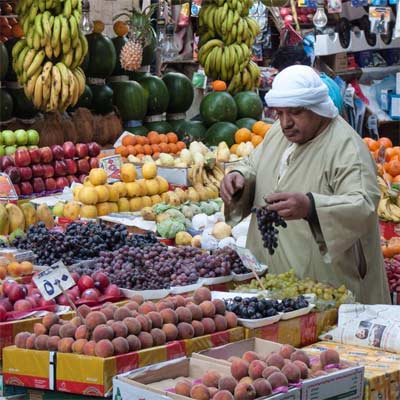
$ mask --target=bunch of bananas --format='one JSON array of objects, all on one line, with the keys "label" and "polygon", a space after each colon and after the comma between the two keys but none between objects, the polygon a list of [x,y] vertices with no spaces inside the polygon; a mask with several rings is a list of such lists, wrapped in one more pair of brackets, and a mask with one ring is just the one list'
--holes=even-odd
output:
[{"label": "bunch of bananas", "polygon": [[81,0],[22,0],[18,2],[17,11],[20,17],[20,21],[26,37],[17,42],[12,49],[13,67],[17,75],[18,81],[24,87],[27,97],[33,101],[35,107],[43,111],[49,112],[58,110],[63,111],[69,106],[76,104],[85,87],[85,76],[82,70],[78,68],[82,63],[88,50],[88,44],[84,35],[79,29],[79,25],[82,15]]},{"label": "bunch of bananas", "polygon": [[[380,177],[378,177],[378,185],[381,192],[381,196],[378,207],[378,214],[379,218],[388,221],[396,222],[400,222],[400,202],[398,198],[397,192],[393,192],[392,190],[388,188],[385,181]],[[397,201],[397,205],[391,200]]]},{"label": "bunch of bananas", "polygon": [[260,74],[259,68],[251,59],[251,49],[256,37],[260,33],[260,29],[256,21],[247,15],[253,3],[253,0],[206,0],[200,11],[199,22],[199,31],[200,35],[198,56],[200,64],[204,67],[206,75],[214,79],[221,79],[228,82],[228,91],[234,94],[242,90],[254,90],[258,85]]}]

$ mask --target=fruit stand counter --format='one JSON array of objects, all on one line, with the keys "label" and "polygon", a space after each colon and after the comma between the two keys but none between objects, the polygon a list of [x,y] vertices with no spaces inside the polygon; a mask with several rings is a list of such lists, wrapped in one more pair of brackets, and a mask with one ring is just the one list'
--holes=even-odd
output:
[{"label": "fruit stand counter", "polygon": [[254,329],[245,328],[245,337],[246,339],[255,337],[280,343],[290,344],[296,347],[306,346],[314,343],[317,341],[320,334],[325,331],[331,326],[337,324],[338,313],[336,308],[325,311],[316,313],[312,313],[296,318],[288,320],[282,320],[277,323]]},{"label": "fruit stand counter", "polygon": [[385,238],[386,240],[390,240],[391,238],[400,236],[400,224],[395,222],[379,220],[379,224],[381,236]]}]

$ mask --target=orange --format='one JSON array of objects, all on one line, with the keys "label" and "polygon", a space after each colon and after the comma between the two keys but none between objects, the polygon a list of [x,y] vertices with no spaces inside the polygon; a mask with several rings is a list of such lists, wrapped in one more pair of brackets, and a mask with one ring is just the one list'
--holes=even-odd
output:
[{"label": "orange", "polygon": [[236,154],[237,152],[237,150],[239,146],[239,144],[235,143],[237,144],[232,145],[230,148],[231,155],[232,154]]},{"label": "orange", "polygon": [[160,145],[156,144],[153,144],[151,145],[153,153],[156,153],[161,151]]},{"label": "orange", "polygon": [[386,172],[392,176],[395,176],[400,175],[400,161],[398,160],[392,160],[385,164],[385,168]]},{"label": "orange", "polygon": [[395,176],[392,180],[392,183],[400,183],[400,175]]},{"label": "orange", "polygon": [[22,274],[25,275],[31,274],[33,271],[33,264],[28,261],[23,261],[20,265],[20,269]]},{"label": "orange", "polygon": [[127,24],[125,22],[121,21],[116,21],[113,27],[115,34],[120,37],[124,36],[128,33],[129,29]]},{"label": "orange", "polygon": [[137,158],[141,160],[144,156],[144,154],[142,153],[140,153],[136,155]]},{"label": "orange", "polygon": [[2,266],[0,266],[0,280],[4,280],[7,275],[7,271],[6,267]]},{"label": "orange", "polygon": [[147,145],[145,144],[149,145],[150,143],[149,139],[146,137],[144,137],[143,140],[143,145]]},{"label": "orange", "polygon": [[225,91],[227,88],[227,86],[225,82],[221,80],[216,80],[212,82],[212,87],[213,91],[217,92],[218,91]]},{"label": "orange", "polygon": [[169,132],[168,134],[167,132],[167,136],[166,134],[169,143],[174,143],[175,145],[178,141],[178,137],[175,133],[171,132]]},{"label": "orange", "polygon": [[397,156],[398,158],[398,154],[396,150],[397,149],[391,148],[387,148],[385,151],[385,160],[388,161],[392,160],[393,158]]},{"label": "orange", "polygon": [[258,121],[252,125],[252,132],[259,136],[264,137],[266,133],[267,133],[271,126],[271,125],[263,121]]},{"label": "orange", "polygon": [[132,155],[136,155],[136,149],[134,145],[128,145],[127,148],[129,154]]},{"label": "orange", "polygon": [[175,143],[171,143],[167,146],[169,146],[169,152],[173,154],[176,154],[178,150],[177,145]]},{"label": "orange", "polygon": [[395,249],[389,246],[381,246],[381,248],[383,255],[385,258],[389,258],[393,257],[396,253],[395,254]]},{"label": "orange", "polygon": [[136,150],[136,154],[138,155],[139,154],[144,153],[144,150],[142,145],[138,144],[134,146]]},{"label": "orange", "polygon": [[239,144],[243,142],[247,142],[251,140],[251,132],[249,129],[245,128],[239,128],[235,133],[235,140],[236,144]]},{"label": "orange", "polygon": [[186,143],[182,141],[179,141],[176,143],[178,150],[182,150],[186,148]]},{"label": "orange", "polygon": [[373,139],[369,137],[364,137],[363,140],[366,144],[368,147],[370,151],[374,151],[378,149],[379,149],[379,144]]},{"label": "orange", "polygon": [[160,156],[160,152],[155,152],[152,154],[152,158],[155,160],[157,160]]},{"label": "orange", "polygon": [[22,271],[21,272],[21,267],[20,263],[16,262],[10,262],[12,263],[8,264],[7,269],[10,276],[15,277],[20,276]]},{"label": "orange", "polygon": [[128,154],[128,149],[124,146],[118,146],[115,150],[115,154],[118,154],[124,157],[128,156],[129,152]]},{"label": "orange", "polygon": [[150,144],[159,144],[160,142],[159,134],[155,131],[150,131],[147,135],[148,141],[149,139]]},{"label": "orange", "polygon": [[93,32],[98,33],[102,33],[104,31],[105,27],[104,23],[103,22],[99,20],[95,20],[94,22],[93,20]]},{"label": "orange", "polygon": [[162,153],[168,153],[169,151],[169,145],[166,143],[162,142],[161,144],[160,142],[160,149]]},{"label": "orange", "polygon": [[263,137],[258,135],[253,135],[251,139],[252,144],[256,147],[263,141]]},{"label": "orange", "polygon": [[387,148],[393,147],[392,141],[388,138],[384,137],[378,140],[379,145],[382,146],[386,147]]},{"label": "orange", "polygon": [[144,154],[148,155],[151,155],[153,152],[151,145],[147,144],[146,144],[143,146]]},{"label": "orange", "polygon": [[127,135],[123,137],[122,141],[122,145],[126,146],[131,145],[135,145],[137,141],[135,136],[133,135]]},{"label": "orange", "polygon": [[142,145],[146,144],[145,143],[145,137],[141,136],[137,136],[136,140],[137,144]]},{"label": "orange", "polygon": [[168,143],[168,140],[167,135],[163,134],[161,134],[159,135],[160,141],[160,143]]}]

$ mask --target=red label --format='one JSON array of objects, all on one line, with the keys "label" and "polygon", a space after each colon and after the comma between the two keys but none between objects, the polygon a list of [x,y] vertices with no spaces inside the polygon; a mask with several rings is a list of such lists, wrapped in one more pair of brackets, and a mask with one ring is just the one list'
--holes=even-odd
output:
[{"label": "red label", "polygon": [[263,339],[268,340],[275,342],[278,342],[278,335],[279,325],[280,324],[276,323],[275,324],[264,326],[266,327],[260,328],[261,332],[261,336],[258,336],[257,333],[253,336],[260,337]]},{"label": "red label", "polygon": [[81,394],[92,396],[104,396],[104,386],[97,384],[90,384],[78,382],[62,380],[56,380],[56,390],[63,392]]},{"label": "red label", "polygon": [[301,345],[301,346],[305,346],[313,344],[317,341],[317,313],[311,313],[306,315],[305,315],[300,318]]},{"label": "red label", "polygon": [[14,344],[14,324],[10,322],[5,322],[0,324],[0,359],[2,359],[2,349],[5,347],[10,346]]},{"label": "red label", "polygon": [[127,372],[131,370],[136,369],[139,367],[139,357],[137,352],[133,352],[135,353],[123,354],[125,355],[119,355],[115,357],[117,371],[119,374],[125,372]]},{"label": "red label", "polygon": [[167,356],[167,360],[175,359],[177,358],[184,357],[186,354],[185,349],[185,345],[184,341],[177,341],[169,343],[166,346]]},{"label": "red label", "polygon": [[51,389],[49,386],[49,378],[42,378],[31,376],[14,374],[4,373],[3,378],[5,384],[17,386],[21,386],[40,389]]},{"label": "red label", "polygon": [[224,331],[222,332],[214,333],[210,335],[211,341],[214,347],[227,344],[230,342],[230,336],[229,331]]}]

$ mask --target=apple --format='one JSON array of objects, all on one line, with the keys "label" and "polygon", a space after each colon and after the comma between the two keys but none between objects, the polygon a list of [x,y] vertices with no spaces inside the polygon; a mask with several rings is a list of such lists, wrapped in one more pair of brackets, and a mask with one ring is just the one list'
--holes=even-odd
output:
[{"label": "apple", "polygon": [[56,180],[56,184],[57,188],[61,190],[65,188],[63,187],[68,187],[69,185],[68,179],[65,177],[58,177]]},{"label": "apple", "polygon": [[70,186],[73,183],[80,183],[79,179],[74,175],[68,175],[67,178]]},{"label": "apple", "polygon": [[31,129],[27,131],[28,139],[28,143],[31,145],[38,145],[39,143],[39,134],[36,130],[32,129]]},{"label": "apple", "polygon": [[29,154],[29,151],[24,149],[17,149],[14,156],[15,164],[16,166],[21,167],[25,167],[30,165],[31,163],[31,158]]},{"label": "apple", "polygon": [[44,181],[43,180],[41,177],[35,177],[32,182],[33,189],[35,193],[41,193],[45,191],[46,190]]},{"label": "apple", "polygon": [[7,278],[3,283],[2,289],[5,296],[8,296],[10,288],[14,285],[18,284],[17,283],[14,279]]},{"label": "apple", "polygon": [[76,161],[72,159],[67,159],[64,161],[66,165],[66,170],[69,175],[73,175],[77,173],[78,169]]},{"label": "apple", "polygon": [[28,150],[28,147],[26,146],[18,146],[17,149],[18,151],[18,149],[23,150]]},{"label": "apple", "polygon": [[67,175],[67,166],[65,162],[65,160],[56,160],[54,163],[55,176],[63,176]]},{"label": "apple", "polygon": [[15,131],[16,140],[16,144],[20,146],[24,146],[24,145],[28,144],[28,135],[26,131],[22,129],[19,129]]},{"label": "apple", "polygon": [[49,149],[51,148],[47,146],[45,147],[40,148],[41,158],[42,163],[48,163],[52,161],[53,159],[53,154],[51,149]]},{"label": "apple", "polygon": [[9,299],[5,297],[6,298],[0,298],[0,306],[2,307],[8,312],[12,311],[13,309],[12,305]]},{"label": "apple", "polygon": [[43,177],[48,178],[50,178],[54,176],[55,170],[54,172],[54,167],[50,164],[43,164],[43,169],[44,169],[43,173]]},{"label": "apple", "polygon": [[10,178],[13,184],[18,183],[21,181],[21,177],[20,173],[19,168],[12,166],[8,166],[4,171]]},{"label": "apple", "polygon": [[93,157],[89,159],[89,161],[90,169],[99,168],[99,160],[97,158]]},{"label": "apple", "polygon": [[95,287],[101,291],[105,289],[110,283],[109,279],[105,273],[98,271],[100,272],[96,272],[93,276],[94,283],[94,287]]},{"label": "apple", "polygon": [[[48,300],[46,300],[42,297],[41,296],[38,303],[39,307],[45,307],[55,305],[56,303],[54,299]],[[69,304],[70,303],[66,304],[69,305]]]},{"label": "apple", "polygon": [[1,305],[0,308],[0,322],[2,322],[6,321],[7,317],[7,312]]},{"label": "apple", "polygon": [[3,132],[2,130],[2,135],[4,143],[7,146],[14,146],[16,143],[16,137],[15,132],[14,132],[10,130],[4,130]]},{"label": "apple", "polygon": [[[60,295],[56,298],[57,303],[60,305],[69,306],[70,304],[66,296],[67,295],[62,294]],[[73,302],[73,299],[72,300]]]},{"label": "apple", "polygon": [[[0,145],[0,156],[4,156],[5,154],[5,147],[4,145]],[[1,134],[0,136],[1,138]]]},{"label": "apple", "polygon": [[2,132],[0,130],[0,145],[3,145],[4,143]]},{"label": "apple", "polygon": [[78,180],[79,178],[79,182],[83,184],[85,180],[88,175],[86,174],[81,174],[80,176],[79,174]]},{"label": "apple", "polygon": [[53,154],[53,158],[56,160],[63,160],[64,158],[64,152],[63,147],[62,147],[59,145],[52,145],[51,148]]},{"label": "apple", "polygon": [[92,142],[88,144],[88,155],[91,157],[96,157],[100,154],[101,148],[99,144],[95,142]]},{"label": "apple", "polygon": [[79,299],[79,298],[81,294],[80,290],[79,290],[78,286],[74,286],[74,287],[68,290],[67,293],[75,300]]},{"label": "apple", "polygon": [[87,157],[88,155],[88,147],[87,145],[82,143],[77,143],[75,147],[76,147],[76,153],[77,157],[82,158]]},{"label": "apple", "polygon": [[28,151],[31,159],[31,163],[33,164],[37,164],[40,163],[41,159],[41,154],[39,148],[35,147],[37,148],[30,148]]},{"label": "apple", "polygon": [[15,303],[17,300],[24,299],[25,297],[25,292],[22,286],[22,285],[17,284],[11,286],[8,292],[8,297],[11,303]]},{"label": "apple", "polygon": [[19,173],[21,177],[21,181],[29,181],[32,177],[32,169],[29,167],[20,167],[19,169]]},{"label": "apple", "polygon": [[81,292],[82,292],[87,289],[92,288],[94,288],[94,281],[91,276],[85,275],[83,276],[81,276],[77,284]]},{"label": "apple", "polygon": [[20,184],[21,194],[24,195],[31,195],[33,193],[33,189],[31,184],[28,182],[21,182]]},{"label": "apple", "polygon": [[33,177],[40,177],[44,176],[44,174],[45,170],[43,165],[41,164],[35,164],[30,168],[32,169]]},{"label": "apple", "polygon": [[18,196],[22,195],[21,194],[21,191],[19,185],[17,184],[13,184],[14,188],[15,191]]},{"label": "apple", "polygon": [[65,158],[70,159],[75,157],[75,154],[76,152],[74,143],[70,141],[68,141],[64,143],[62,147],[63,147],[64,154]]},{"label": "apple", "polygon": [[14,309],[15,311],[24,312],[31,311],[33,307],[30,301],[25,299],[19,299],[21,300],[17,300],[14,305]]},{"label": "apple", "polygon": [[32,308],[34,308],[38,306],[38,298],[32,295],[30,295],[26,297],[25,300],[29,301],[31,304]]},{"label": "apple", "polygon": [[81,173],[88,174],[90,170],[90,167],[88,161],[85,159],[80,159],[77,161],[78,171]]},{"label": "apple", "polygon": [[55,191],[57,188],[56,180],[51,177],[48,178],[46,178],[45,181],[46,190],[49,191]]},{"label": "apple", "polygon": [[77,272],[71,272],[70,274],[72,278],[75,282],[77,284],[79,280],[80,276]]},{"label": "apple", "polygon": [[16,146],[6,146],[5,149],[5,154],[8,155],[13,155],[16,151]]},{"label": "apple", "polygon": [[86,289],[81,295],[81,300],[92,301],[98,301],[100,296],[100,294],[98,290],[94,288],[89,288],[91,289]]},{"label": "apple", "polygon": [[110,284],[112,285],[107,286],[103,293],[105,296],[114,297],[119,297],[121,294],[121,292],[118,286],[114,284]]},{"label": "apple", "polygon": [[6,155],[0,158],[0,170],[3,171],[8,167],[11,166],[15,166],[14,161],[12,157],[8,155]]}]

